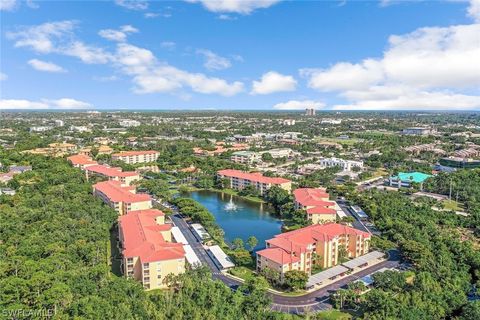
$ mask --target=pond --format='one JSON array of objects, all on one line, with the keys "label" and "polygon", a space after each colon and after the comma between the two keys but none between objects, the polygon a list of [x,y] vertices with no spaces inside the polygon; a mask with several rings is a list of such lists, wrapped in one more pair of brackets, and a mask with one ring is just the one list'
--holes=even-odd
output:
[{"label": "pond", "polygon": [[271,209],[265,204],[252,201],[220,192],[202,190],[188,193],[187,195],[200,203],[210,211],[214,216],[218,225],[225,231],[225,239],[229,244],[236,238],[240,238],[244,241],[246,249],[248,249],[246,242],[249,237],[253,235],[257,238],[258,244],[255,250],[261,249],[265,247],[265,240],[272,238],[275,235],[281,233],[282,222],[274,216]]}]

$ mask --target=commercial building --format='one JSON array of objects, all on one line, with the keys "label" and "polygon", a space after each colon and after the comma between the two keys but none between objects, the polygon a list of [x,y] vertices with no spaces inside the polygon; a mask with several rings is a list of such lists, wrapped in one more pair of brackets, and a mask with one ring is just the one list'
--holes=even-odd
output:
[{"label": "commercial building", "polygon": [[423,182],[427,179],[433,176],[431,175],[419,172],[409,172],[407,173],[403,172],[399,172],[397,176],[391,176],[389,179],[389,185],[393,187],[404,187],[408,188],[411,187],[412,183],[417,183],[421,185],[421,189],[423,186]]},{"label": "commercial building", "polygon": [[266,241],[267,248],[263,250],[257,251],[257,271],[261,271],[266,268],[269,268],[279,272],[281,281],[287,271],[296,270],[302,271],[310,275],[314,264],[324,268],[328,268],[338,264],[342,256],[350,258],[355,258],[368,253],[371,236],[370,234],[344,225],[333,223],[330,223],[321,225],[317,224],[286,233],[280,234]]},{"label": "commercial building", "polygon": [[335,202],[329,200],[329,196],[325,189],[305,188],[299,188],[293,191],[294,199],[294,205],[296,210],[305,210],[307,214],[307,218],[314,224],[332,222],[336,221],[337,212],[336,208],[337,206]]},{"label": "commercial building", "polygon": [[275,148],[277,149],[272,149],[265,151],[260,152],[260,154],[268,153],[275,159],[280,158],[284,158],[291,159],[301,154],[297,152],[296,152],[289,148]]},{"label": "commercial building", "polygon": [[105,181],[93,185],[93,191],[94,195],[100,197],[103,201],[105,203],[117,211],[119,215],[124,215],[131,211],[150,209],[152,205],[150,196],[146,194],[136,194],[135,186],[123,186],[121,182],[117,181]]},{"label": "commercial building", "polygon": [[308,116],[315,116],[316,112],[317,111],[313,108],[306,108],[306,112],[305,115]]},{"label": "commercial building", "polygon": [[236,151],[238,152],[234,152],[230,158],[232,162],[244,164],[252,164],[260,160],[261,159],[260,155],[256,152],[248,151]]},{"label": "commercial building", "polygon": [[128,164],[145,163],[154,162],[158,159],[159,155],[159,152],[151,150],[147,151],[126,151],[112,154],[112,160],[117,161],[115,160],[122,161]]},{"label": "commercial building", "polygon": [[131,211],[127,214],[119,217],[119,236],[122,254],[122,267],[125,276],[136,280],[142,283],[145,289],[149,290],[167,287],[165,280],[169,274],[177,275],[185,272],[185,252],[183,244],[172,242],[171,224],[165,224],[165,218],[162,211],[154,209]]},{"label": "commercial building", "polygon": [[325,168],[338,166],[339,167],[344,171],[351,171],[354,167],[361,168],[364,166],[363,161],[357,161],[340,159],[338,158],[333,157],[331,158],[324,158],[319,160],[318,162],[321,166]]},{"label": "commercial building", "polygon": [[452,168],[469,169],[480,168],[480,160],[475,160],[467,158],[455,157],[446,157],[448,158],[443,158],[439,160],[439,164],[442,166]]},{"label": "commercial building", "polygon": [[122,120],[119,122],[120,126],[125,127],[136,127],[141,125],[141,123],[139,121],[135,120],[130,120],[126,119],[128,120]]},{"label": "commercial building", "polygon": [[86,175],[88,180],[92,176],[100,176],[108,179],[109,180],[118,181],[125,185],[129,186],[135,181],[141,180],[140,176],[137,172],[129,171],[123,172],[121,168],[114,167],[110,167],[103,165],[92,165],[85,168]]},{"label": "commercial building", "polygon": [[238,170],[228,169],[224,170],[217,171],[218,178],[223,179],[229,179],[229,187],[236,190],[241,190],[250,185],[257,189],[261,195],[262,195],[274,185],[279,187],[290,192],[292,183],[290,180],[284,178],[274,177],[268,177],[264,176],[260,173],[250,173]]}]

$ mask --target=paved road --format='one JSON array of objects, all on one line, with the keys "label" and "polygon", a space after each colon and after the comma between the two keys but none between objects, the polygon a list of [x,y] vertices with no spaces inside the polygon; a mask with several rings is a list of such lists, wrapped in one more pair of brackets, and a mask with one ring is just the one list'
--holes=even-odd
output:
[{"label": "paved road", "polygon": [[[269,293],[272,299],[272,304],[271,309],[276,311],[299,314],[307,312],[325,310],[333,308],[328,302],[330,294],[351,282],[355,280],[385,267],[390,268],[398,266],[400,262],[400,256],[398,251],[390,251],[388,260],[380,263],[355,274],[342,279],[332,284],[302,296],[298,296],[288,297],[273,293]],[[229,287],[233,289],[237,289],[241,282],[224,275],[210,257],[201,243],[195,236],[193,232],[178,212],[170,217],[173,222],[182,232],[192,248],[202,263],[210,268],[213,274],[213,278],[222,281]]]}]

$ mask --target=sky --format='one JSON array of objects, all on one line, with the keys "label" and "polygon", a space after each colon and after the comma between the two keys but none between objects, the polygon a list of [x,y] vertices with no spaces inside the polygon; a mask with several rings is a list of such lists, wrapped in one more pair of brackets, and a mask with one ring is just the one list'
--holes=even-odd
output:
[{"label": "sky", "polygon": [[303,110],[308,107],[324,110],[480,110],[480,0],[420,1],[352,1],[206,0],[168,1],[36,1],[0,0],[0,109],[83,109],[252,110]]}]

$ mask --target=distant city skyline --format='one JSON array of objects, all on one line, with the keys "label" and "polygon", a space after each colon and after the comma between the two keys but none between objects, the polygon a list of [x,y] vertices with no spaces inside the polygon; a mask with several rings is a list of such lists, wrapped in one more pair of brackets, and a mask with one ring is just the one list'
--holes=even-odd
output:
[{"label": "distant city skyline", "polygon": [[480,110],[480,0],[460,1],[320,1],[236,0],[140,1],[124,0],[87,2],[2,0],[0,4],[1,25],[0,110],[17,109],[166,110],[306,110],[406,110],[433,111]]}]

